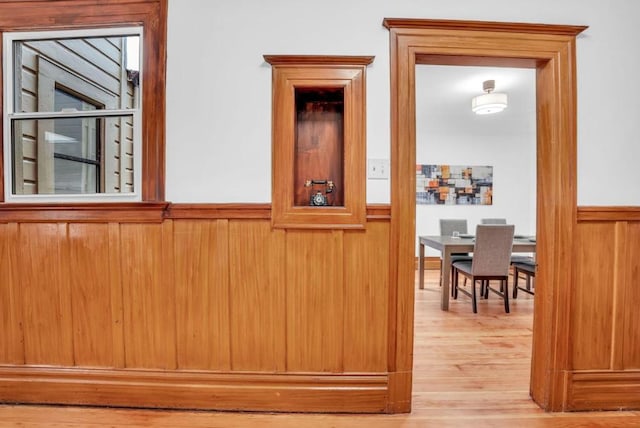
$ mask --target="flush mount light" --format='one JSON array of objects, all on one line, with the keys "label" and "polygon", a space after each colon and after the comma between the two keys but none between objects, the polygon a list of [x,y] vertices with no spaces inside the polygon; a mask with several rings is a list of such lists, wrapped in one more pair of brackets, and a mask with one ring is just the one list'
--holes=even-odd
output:
[{"label": "flush mount light", "polygon": [[501,93],[496,93],[492,92],[495,88],[495,80],[488,80],[483,82],[483,90],[487,93],[477,96],[472,99],[472,111],[477,114],[481,115],[497,113],[503,111],[507,106],[507,94]]}]

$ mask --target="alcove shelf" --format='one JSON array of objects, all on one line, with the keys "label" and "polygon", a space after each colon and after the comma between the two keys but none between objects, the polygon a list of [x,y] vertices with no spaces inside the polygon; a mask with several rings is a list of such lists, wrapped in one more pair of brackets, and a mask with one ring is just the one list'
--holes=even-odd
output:
[{"label": "alcove shelf", "polygon": [[366,68],[374,59],[370,56],[264,55],[264,59],[272,66],[272,224],[275,228],[363,228],[366,218],[366,133],[365,76]]}]

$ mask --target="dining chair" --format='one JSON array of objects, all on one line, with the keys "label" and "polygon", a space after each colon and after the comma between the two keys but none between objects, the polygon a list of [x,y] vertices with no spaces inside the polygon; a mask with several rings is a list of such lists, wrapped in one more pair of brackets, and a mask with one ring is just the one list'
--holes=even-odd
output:
[{"label": "dining chair", "polygon": [[[440,236],[453,236],[453,232],[457,232],[460,234],[464,235],[468,233],[467,220],[465,219],[440,219],[439,223],[440,225]],[[453,253],[451,256],[451,264],[455,261],[471,260],[473,258],[467,253]],[[450,277],[453,278],[453,269],[451,269],[451,273]],[[440,287],[442,284],[442,274],[440,280]],[[451,288],[451,292],[453,293],[453,288]]]},{"label": "dining chair", "polygon": [[481,224],[500,224],[502,225],[507,224],[507,220],[504,218],[485,218],[481,219]]},{"label": "dining chair", "polygon": [[[513,299],[517,298],[518,289],[531,295],[535,294],[532,289],[536,285],[534,284],[536,265],[532,257],[531,260],[525,260],[511,263],[513,270],[513,276],[514,280],[513,287]],[[524,288],[518,285],[520,274],[524,275],[525,283]]]},{"label": "dining chair", "polygon": [[[453,272],[453,287],[454,293],[453,298],[456,300],[459,292],[471,297],[473,313],[477,313],[476,281],[480,281],[486,293],[487,298],[490,291],[502,297],[504,302],[505,312],[509,314],[508,280],[514,233],[514,225],[477,225],[476,230],[473,257],[471,261],[457,261],[452,264]],[[471,281],[471,292],[459,287],[459,278],[460,274]],[[490,280],[500,280],[501,286],[500,290],[492,288],[490,284]]]},{"label": "dining chair", "polygon": [[[485,218],[481,219],[481,224],[492,225],[502,225],[507,224],[507,222],[506,218]],[[486,295],[487,291],[483,285],[481,288],[482,294],[481,292],[481,296],[482,296]],[[512,262],[514,261],[514,256],[512,256]],[[520,256],[515,256],[515,257],[519,257]]]},{"label": "dining chair", "polygon": [[439,223],[440,225],[440,236],[452,236],[454,231],[456,231],[460,234],[468,234],[467,219],[440,219]]}]

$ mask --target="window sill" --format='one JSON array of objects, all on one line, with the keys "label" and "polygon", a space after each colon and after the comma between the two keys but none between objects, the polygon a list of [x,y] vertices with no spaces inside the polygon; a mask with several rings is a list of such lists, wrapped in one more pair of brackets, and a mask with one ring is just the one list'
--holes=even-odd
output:
[{"label": "window sill", "polygon": [[131,202],[111,203],[103,202],[100,203],[0,203],[0,223],[23,222],[92,222],[105,223],[112,222],[161,223],[168,208],[169,202]]}]

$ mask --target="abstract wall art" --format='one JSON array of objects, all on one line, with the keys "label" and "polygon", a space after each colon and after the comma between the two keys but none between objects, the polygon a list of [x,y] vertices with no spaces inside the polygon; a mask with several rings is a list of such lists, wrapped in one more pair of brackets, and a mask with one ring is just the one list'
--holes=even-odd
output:
[{"label": "abstract wall art", "polygon": [[492,205],[493,193],[493,166],[432,165],[419,164],[416,167],[416,204],[423,205]]}]

